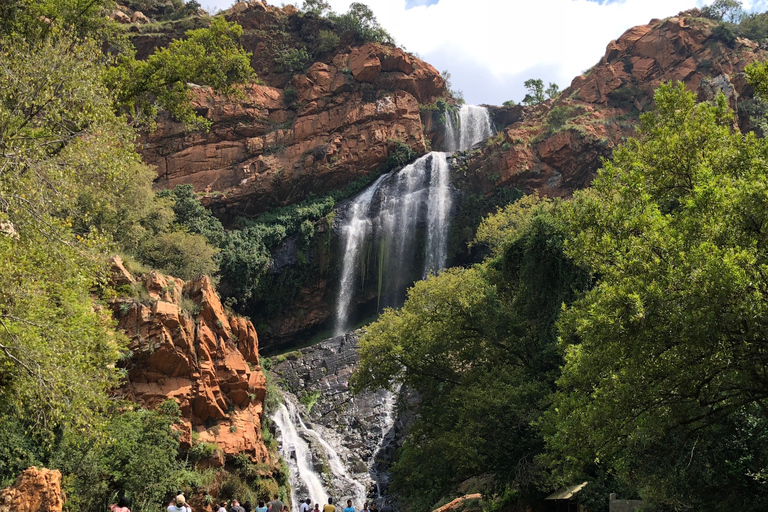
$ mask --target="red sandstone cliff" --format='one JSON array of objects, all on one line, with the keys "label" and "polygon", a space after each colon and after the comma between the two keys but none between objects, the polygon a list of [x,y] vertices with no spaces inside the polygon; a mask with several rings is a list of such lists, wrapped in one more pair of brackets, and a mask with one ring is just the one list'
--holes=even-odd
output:
[{"label": "red sandstone cliff", "polygon": [[138,283],[124,268],[118,257],[112,263],[117,285],[132,285],[142,292],[143,299],[115,299],[111,303],[119,327],[130,337],[131,358],[126,362],[127,379],[120,391],[128,398],[144,406],[153,407],[166,400],[173,399],[179,404],[182,413],[183,429],[182,443],[190,446],[193,437],[200,442],[217,443],[223,455],[233,456],[245,451],[256,461],[268,461],[269,457],[261,437],[261,420],[266,387],[259,363],[257,334],[250,321],[226,313],[207,275],[188,282],[152,272],[144,275]]},{"label": "red sandstone cliff", "polygon": [[[527,191],[538,190],[545,195],[568,196],[575,190],[589,185],[603,157],[609,157],[614,147],[624,138],[633,134],[637,121],[637,113],[652,109],[654,91],[663,80],[683,81],[689,90],[699,93],[700,99],[711,99],[717,90],[723,90],[735,110],[739,98],[750,97],[752,93],[744,78],[743,69],[752,62],[768,58],[768,53],[752,40],[738,39],[732,48],[715,38],[712,33],[717,22],[699,17],[700,13],[695,9],[677,16],[629,29],[618,39],[609,43],[604,56],[597,65],[583,75],[576,77],[558,99],[533,107],[515,107],[496,110],[496,119],[507,127],[479,152],[470,156],[460,164],[463,172],[456,177],[464,186],[489,194],[497,186],[514,186]],[[553,130],[547,126],[547,117],[557,107],[571,109],[572,116],[562,128]]]},{"label": "red sandstone cliff", "polygon": [[[186,183],[193,184],[197,192],[205,193],[204,203],[222,218],[259,214],[270,207],[301,201],[308,193],[321,194],[338,189],[374,170],[387,159],[396,142],[405,143],[418,153],[426,151],[418,104],[433,102],[446,93],[444,80],[432,66],[395,47],[369,43],[358,45],[343,40],[334,52],[312,52],[316,60],[304,74],[276,73],[273,55],[278,48],[311,47],[319,29],[327,22],[315,16],[298,14],[295,9],[269,7],[257,1],[238,4],[229,11],[227,18],[239,22],[244,28],[243,45],[254,54],[252,64],[264,85],[251,84],[242,88],[242,97],[221,97],[203,88],[194,90],[194,105],[198,112],[212,122],[210,133],[186,132],[166,116],[159,120],[158,129],[147,136],[142,151],[146,161],[158,167],[157,185],[164,188]],[[152,44],[137,37],[137,46]]]}]

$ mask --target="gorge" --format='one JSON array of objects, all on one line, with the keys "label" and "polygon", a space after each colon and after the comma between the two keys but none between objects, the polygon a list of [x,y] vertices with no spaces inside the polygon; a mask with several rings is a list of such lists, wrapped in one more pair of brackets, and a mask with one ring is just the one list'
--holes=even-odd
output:
[{"label": "gorge", "polygon": [[362,3],[336,14],[320,1],[278,7],[259,0],[241,1],[214,17],[189,0],[63,1],[11,2],[0,7],[0,375],[0,488],[0,512],[100,512],[129,497],[133,512],[162,510],[181,489],[195,512],[214,512],[220,500],[265,501],[277,495],[295,511],[307,496],[315,503],[394,499],[400,512],[548,510],[563,495],[594,512],[608,511],[611,492],[656,512],[700,510],[760,512],[768,507],[765,324],[768,126],[768,13],[727,13],[739,3],[721,1],[630,29],[608,45],[600,60],[565,87],[499,106],[463,104],[439,70],[396,44]]}]

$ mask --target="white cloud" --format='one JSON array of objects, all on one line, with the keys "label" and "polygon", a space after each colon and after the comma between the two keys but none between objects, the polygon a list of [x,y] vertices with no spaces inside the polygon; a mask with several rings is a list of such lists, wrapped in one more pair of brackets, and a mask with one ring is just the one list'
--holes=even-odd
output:
[{"label": "white cloud", "polygon": [[[406,8],[407,0],[361,0],[373,10],[382,26],[403,46],[440,70],[450,70],[454,88],[463,89],[467,102],[497,104],[508,99],[520,100],[524,94],[523,80],[534,77],[558,83],[563,89],[576,76],[596,63],[604,53],[606,45],[632,26],[647,23],[650,19],[667,17],[694,6],[712,2],[697,0],[625,0],[602,5],[592,0],[440,0],[435,4]],[[768,0],[744,1],[745,8],[754,11],[765,11]],[[341,13],[346,11],[352,0],[329,0],[334,10]],[[224,7],[232,4],[231,0],[210,0]]]}]

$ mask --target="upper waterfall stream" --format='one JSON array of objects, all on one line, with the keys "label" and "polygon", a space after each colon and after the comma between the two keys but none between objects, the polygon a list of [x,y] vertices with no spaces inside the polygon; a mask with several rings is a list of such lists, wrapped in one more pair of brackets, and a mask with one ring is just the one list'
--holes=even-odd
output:
[{"label": "upper waterfall stream", "polygon": [[[334,332],[337,336],[349,329],[356,290],[364,288],[366,279],[376,281],[377,295],[376,309],[400,306],[405,298],[405,292],[412,283],[444,268],[446,264],[449,227],[452,198],[448,153],[432,151],[399,170],[383,176],[352,200],[348,206],[340,228],[342,238],[343,256],[341,276],[337,298]],[[457,112],[445,111],[445,132],[446,149],[450,152],[469,149],[494,133],[487,109],[479,106],[463,105]],[[371,277],[371,269],[378,271]]]}]

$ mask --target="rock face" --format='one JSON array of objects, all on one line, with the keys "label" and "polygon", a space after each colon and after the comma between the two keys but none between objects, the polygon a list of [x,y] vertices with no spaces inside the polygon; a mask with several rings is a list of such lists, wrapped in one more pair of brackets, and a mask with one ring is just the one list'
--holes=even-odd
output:
[{"label": "rock face", "polygon": [[[281,382],[281,386],[299,402],[306,404],[310,396],[316,399],[308,414],[302,406],[307,423],[317,429],[321,427],[337,450],[349,473],[357,480],[363,483],[379,485],[379,492],[386,493],[388,478],[386,470],[390,462],[394,460],[395,451],[402,440],[407,415],[400,418],[396,413],[397,401],[395,395],[383,390],[362,392],[353,396],[349,387],[349,381],[358,360],[356,333],[349,333],[342,336],[328,339],[314,346],[291,353],[281,361],[276,363],[271,370]],[[323,455],[320,448],[313,454],[318,466],[322,465]],[[369,475],[369,469],[374,478],[372,483]]]},{"label": "rock face", "polygon": [[[147,407],[153,407],[171,398],[179,404],[182,414],[182,444],[188,447],[195,441],[216,443],[224,455],[236,455],[242,452],[248,453],[256,461],[268,461],[268,454],[261,437],[261,420],[266,389],[266,382],[259,365],[258,338],[250,321],[226,313],[215,290],[207,276],[187,282],[152,272],[141,277],[145,298],[140,301],[133,299],[116,299],[111,303],[120,327],[129,336],[132,355],[126,363],[128,378],[121,391],[129,399]],[[120,275],[119,270],[113,270],[113,275]]]},{"label": "rock face", "polygon": [[[653,92],[664,81],[681,81],[702,100],[710,99],[719,91],[723,91],[735,111],[739,100],[750,97],[751,91],[744,78],[743,69],[752,62],[765,59],[768,55],[754,40],[738,39],[731,47],[716,39],[715,22],[701,17],[699,11],[695,9],[674,17],[631,28],[618,39],[609,43],[605,54],[598,64],[583,75],[576,77],[558,99],[532,107],[495,108],[493,118],[505,127],[500,136],[480,151],[459,158],[457,168],[463,171],[457,178],[464,188],[488,195],[497,187],[516,187],[528,192],[535,190],[549,196],[569,196],[574,190],[588,186],[600,165],[601,157],[610,157],[613,149],[624,137],[633,135],[639,113],[653,108]],[[567,120],[562,127],[555,127],[550,116],[567,112]]]},{"label": "rock face", "polygon": [[61,486],[61,473],[57,470],[50,470],[43,468],[30,467],[19,476],[14,485],[0,492],[0,512],[61,512],[65,501]]},{"label": "rock face", "polygon": [[[142,151],[146,161],[158,167],[157,185],[166,189],[189,182],[199,192],[205,193],[204,203],[223,219],[241,215],[257,215],[270,207],[299,201],[311,193],[317,195],[338,189],[374,170],[387,159],[397,141],[406,144],[418,153],[426,152],[426,147],[418,107],[419,103],[430,103],[446,93],[444,81],[436,69],[398,48],[369,43],[359,46],[341,44],[335,52],[315,52],[316,61],[303,73],[277,73],[277,60],[265,62],[262,54],[274,53],[275,37],[290,38],[284,44],[294,48],[308,45],[325,21],[309,15],[301,15],[287,8],[266,7],[259,2],[240,2],[229,13],[229,19],[240,22],[245,30],[243,45],[254,54],[253,67],[267,85],[252,84],[242,88],[242,97],[221,97],[199,88],[194,91],[194,106],[198,112],[213,123],[209,133],[186,133],[182,126],[166,117],[159,119],[158,129],[146,137]],[[284,30],[275,33],[276,24]]]}]

